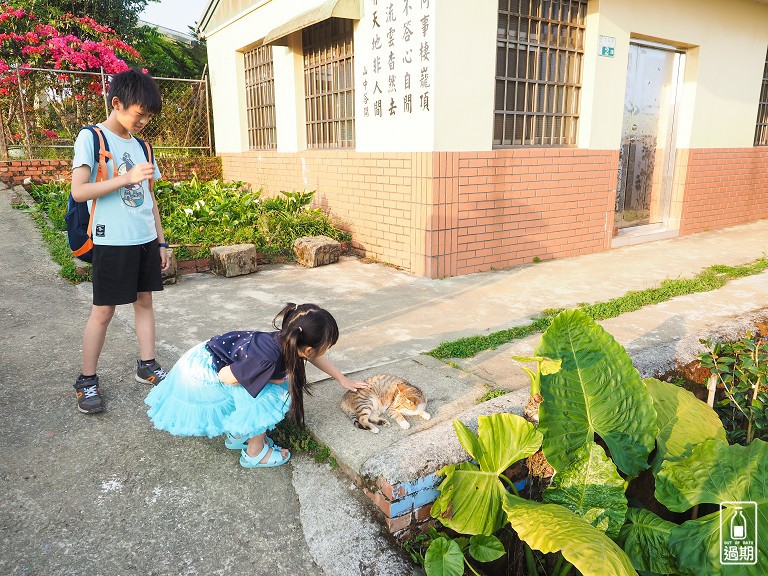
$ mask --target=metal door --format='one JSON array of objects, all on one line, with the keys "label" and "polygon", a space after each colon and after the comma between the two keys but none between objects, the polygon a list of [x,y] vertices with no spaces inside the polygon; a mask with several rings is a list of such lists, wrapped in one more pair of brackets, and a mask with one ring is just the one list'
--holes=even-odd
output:
[{"label": "metal door", "polygon": [[677,51],[643,44],[630,43],[622,138],[621,142],[616,203],[615,230],[640,225],[664,223],[669,214],[675,153],[674,142],[675,112],[685,55]]}]

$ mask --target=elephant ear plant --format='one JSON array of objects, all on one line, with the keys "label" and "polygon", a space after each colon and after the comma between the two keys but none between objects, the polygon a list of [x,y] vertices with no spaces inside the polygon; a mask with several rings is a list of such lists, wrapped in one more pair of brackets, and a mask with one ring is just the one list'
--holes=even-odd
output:
[{"label": "elephant ear plant", "polygon": [[[508,413],[479,417],[477,437],[458,421],[453,422],[460,441],[474,461],[444,467],[439,473],[445,476],[431,514],[448,528],[464,534],[489,536],[508,524],[528,547],[528,574],[539,574],[545,562],[531,563],[532,551],[561,554],[550,575],[563,576],[575,568],[584,576],[651,574],[768,574],[768,539],[758,540],[758,561],[752,566],[722,566],[719,561],[719,521],[729,521],[735,512],[727,503],[720,518],[720,510],[679,523],[663,519],[646,508],[652,505],[650,493],[634,498],[630,507],[624,490],[643,471],[655,481],[655,499],[671,512],[688,513],[698,506],[748,500],[758,503],[758,533],[768,534],[768,445],[757,439],[748,447],[727,445],[723,427],[714,411],[687,391],[656,379],[642,379],[622,346],[582,311],[566,310],[556,317],[535,349],[534,356],[562,363],[559,370],[540,370],[533,382],[540,380],[542,401],[539,427]],[[503,474],[505,468],[537,451],[540,444],[555,472],[552,485],[544,491],[541,503],[521,497]],[[461,544],[452,547],[439,537],[426,555],[437,561],[451,550],[454,571],[460,568]],[[428,575],[457,574],[440,561],[426,566]]]},{"label": "elephant ear plant", "polygon": [[577,310],[563,311],[554,320],[535,349],[536,355],[563,360],[561,369],[554,374],[542,376],[542,392],[543,402],[540,409],[540,427],[544,437],[543,450],[551,466],[559,472],[584,457],[583,447],[591,447],[597,433],[607,447],[617,468],[629,476],[637,476],[640,471],[648,467],[647,458],[653,448],[656,431],[656,417],[652,400],[624,348],[609,334],[584,313]]},{"label": "elephant ear plant", "polygon": [[499,414],[492,416],[479,416],[478,421],[478,435],[476,436],[457,418],[453,423],[459,440],[464,448],[477,464],[469,462],[444,467],[438,474],[445,477],[440,486],[440,496],[436,499],[431,512],[446,526],[460,533],[491,535],[504,525],[506,521],[501,505],[507,486],[514,487],[511,481],[502,473],[514,463],[535,453],[541,445],[542,437],[534,425],[517,416],[509,414]]}]

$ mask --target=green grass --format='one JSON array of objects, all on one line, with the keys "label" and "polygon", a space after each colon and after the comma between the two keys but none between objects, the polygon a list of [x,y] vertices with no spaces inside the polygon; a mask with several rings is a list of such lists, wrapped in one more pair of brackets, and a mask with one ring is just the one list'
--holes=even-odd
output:
[{"label": "green grass", "polygon": [[287,448],[293,453],[305,453],[314,458],[317,463],[328,463],[334,468],[338,467],[336,460],[331,456],[331,452],[329,448],[320,444],[313,439],[306,428],[300,430],[292,420],[284,420],[279,423],[275,429],[270,435],[277,445]]},{"label": "green grass", "polygon": [[46,218],[40,211],[22,204],[13,207],[30,212],[34,221],[37,226],[54,262],[60,266],[59,274],[68,281],[74,284],[91,280],[91,273],[90,266],[87,267],[87,271],[83,274],[78,273],[74,260],[65,235],[60,231],[51,227]]},{"label": "green grass", "polygon": [[[639,291],[631,291],[622,296],[607,301],[590,304],[581,304],[577,307],[597,321],[617,317],[625,313],[635,311],[647,306],[667,301],[678,296],[715,290],[725,285],[729,280],[758,274],[768,269],[768,258],[762,257],[751,263],[736,266],[714,265],[703,270],[691,279],[669,279],[662,281],[659,286]],[[426,353],[438,359],[453,358],[470,358],[483,351],[497,348],[502,345],[546,330],[554,318],[563,309],[549,309],[542,311],[541,315],[530,323],[495,332],[487,335],[462,338],[451,342],[445,342]]]},{"label": "green grass", "polygon": [[510,390],[501,389],[489,387],[488,391],[475,402],[478,404],[480,404],[488,400],[502,396],[508,394]]}]

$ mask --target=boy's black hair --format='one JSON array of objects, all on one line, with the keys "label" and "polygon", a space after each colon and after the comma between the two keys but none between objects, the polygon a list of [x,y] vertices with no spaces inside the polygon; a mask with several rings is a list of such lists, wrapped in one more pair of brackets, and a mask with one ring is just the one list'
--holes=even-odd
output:
[{"label": "boy's black hair", "polygon": [[134,69],[130,69],[113,76],[109,84],[108,101],[111,107],[113,98],[117,97],[126,108],[135,104],[140,106],[147,112],[154,115],[160,113],[162,105],[160,91],[154,79],[149,75]]}]

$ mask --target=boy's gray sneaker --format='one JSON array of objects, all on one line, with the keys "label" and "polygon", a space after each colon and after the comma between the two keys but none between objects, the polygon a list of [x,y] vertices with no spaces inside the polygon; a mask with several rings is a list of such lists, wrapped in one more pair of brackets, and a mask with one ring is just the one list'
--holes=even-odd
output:
[{"label": "boy's gray sneaker", "polygon": [[86,414],[93,414],[103,412],[104,408],[103,400],[99,391],[99,379],[97,375],[89,378],[85,378],[80,375],[76,380],[74,387],[76,391],[78,407],[79,411]]},{"label": "boy's gray sneaker", "polygon": [[167,373],[164,371],[156,361],[151,364],[142,366],[141,361],[137,361],[137,369],[135,379],[138,382],[153,385],[157,385],[165,378]]}]

